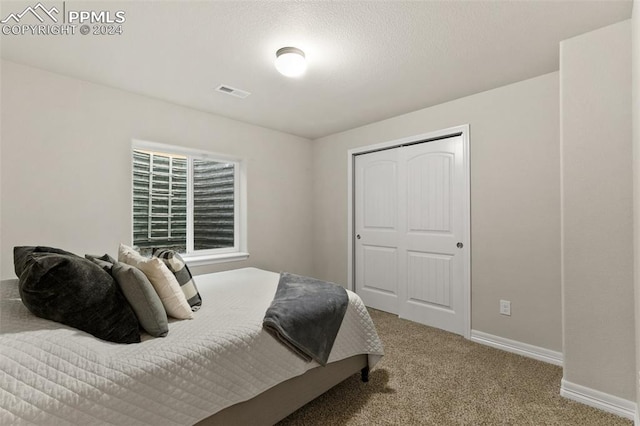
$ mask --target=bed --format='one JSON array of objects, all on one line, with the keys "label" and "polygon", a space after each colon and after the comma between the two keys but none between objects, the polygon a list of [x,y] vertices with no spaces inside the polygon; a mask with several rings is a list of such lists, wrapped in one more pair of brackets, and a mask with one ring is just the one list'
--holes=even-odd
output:
[{"label": "bed", "polygon": [[106,342],[76,329],[35,317],[24,306],[19,298],[16,280],[3,281],[0,290],[0,424],[153,424],[158,425],[273,424],[347,377],[374,366],[383,354],[383,348],[367,310],[357,295],[348,291],[349,304],[325,368],[314,362],[305,362],[262,329],[262,320],[276,290],[280,274],[253,268],[245,268],[195,277],[204,302],[192,320],[171,321],[167,338],[153,338],[144,334],[141,343],[126,345]]}]

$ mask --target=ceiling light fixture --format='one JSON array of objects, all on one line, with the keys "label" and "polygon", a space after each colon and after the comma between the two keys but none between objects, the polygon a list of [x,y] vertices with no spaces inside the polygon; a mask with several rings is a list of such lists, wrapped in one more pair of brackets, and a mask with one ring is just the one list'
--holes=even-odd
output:
[{"label": "ceiling light fixture", "polygon": [[276,69],[282,74],[288,77],[297,77],[303,75],[307,66],[304,52],[298,48],[292,47],[284,47],[277,50],[275,64]]}]

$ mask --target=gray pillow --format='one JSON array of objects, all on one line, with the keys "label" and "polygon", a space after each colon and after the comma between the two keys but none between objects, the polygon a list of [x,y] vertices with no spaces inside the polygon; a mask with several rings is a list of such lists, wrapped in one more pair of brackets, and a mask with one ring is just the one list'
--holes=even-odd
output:
[{"label": "gray pillow", "polygon": [[85,254],[85,258],[91,261],[99,266],[104,270],[110,274],[111,274],[111,269],[116,260],[106,253],[102,256],[87,254]]},{"label": "gray pillow", "polygon": [[113,263],[111,272],[116,281],[119,285],[125,297],[133,309],[142,328],[148,332],[151,336],[158,337],[163,337],[167,335],[168,331],[168,321],[166,312],[158,295],[150,282],[144,273],[137,268],[120,262]]}]

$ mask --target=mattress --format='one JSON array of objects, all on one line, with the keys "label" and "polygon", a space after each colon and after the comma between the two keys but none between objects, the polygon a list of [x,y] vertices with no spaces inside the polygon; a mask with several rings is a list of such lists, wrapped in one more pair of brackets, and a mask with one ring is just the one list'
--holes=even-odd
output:
[{"label": "mattress", "polygon": [[[33,316],[20,301],[16,280],[3,282],[0,291],[0,424],[126,424],[183,425],[195,423],[229,406],[249,399],[288,379],[301,375],[319,364],[302,360],[262,329],[262,319],[276,291],[279,274],[253,268],[196,276],[196,282],[204,303],[192,320],[170,321],[168,337],[154,338],[144,334],[140,344],[124,345],[103,341],[79,330]],[[383,354],[383,348],[367,311],[359,297],[349,291],[349,305],[328,361],[334,362],[359,354],[368,354],[371,368]]]}]

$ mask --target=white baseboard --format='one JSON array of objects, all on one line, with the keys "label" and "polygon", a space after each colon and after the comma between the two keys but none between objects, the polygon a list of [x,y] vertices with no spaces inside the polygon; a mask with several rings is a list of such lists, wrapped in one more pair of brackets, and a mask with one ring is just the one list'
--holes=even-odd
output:
[{"label": "white baseboard", "polygon": [[470,340],[482,344],[506,351],[514,353],[545,362],[560,366],[563,366],[563,353],[513,340],[489,334],[481,331],[471,330],[471,335]]},{"label": "white baseboard", "polygon": [[[603,410],[634,421],[636,426],[640,426],[640,412],[637,408],[636,403],[622,398],[569,382],[562,378],[560,392],[561,396],[584,404],[599,409]],[[563,354],[558,352],[513,340],[493,335],[479,331],[471,330],[471,335],[470,340],[482,344],[559,366],[563,366]]]},{"label": "white baseboard", "polygon": [[564,397],[584,404],[592,407],[606,411],[631,420],[635,420],[636,425],[638,425],[638,416],[636,404],[635,402],[624,399],[583,386],[572,383],[562,378],[560,394]]}]

